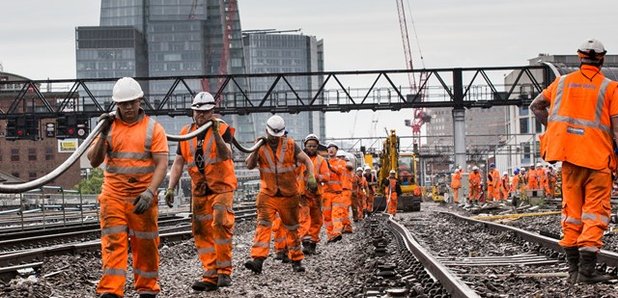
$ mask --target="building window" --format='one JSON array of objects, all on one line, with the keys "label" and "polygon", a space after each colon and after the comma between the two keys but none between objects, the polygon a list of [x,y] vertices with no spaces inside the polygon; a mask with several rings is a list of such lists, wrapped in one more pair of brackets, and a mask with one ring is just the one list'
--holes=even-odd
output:
[{"label": "building window", "polygon": [[37,178],[37,176],[36,172],[29,172],[29,179],[33,179]]},{"label": "building window", "polygon": [[47,161],[54,160],[53,150],[54,149],[50,147],[46,147],[45,150],[45,160]]},{"label": "building window", "polygon": [[523,106],[519,107],[519,115],[522,116],[527,116],[529,114],[529,110],[528,106]]},{"label": "building window", "polygon": [[529,122],[527,117],[524,117],[519,119],[520,125],[520,133],[529,133]]},{"label": "building window", "polygon": [[36,161],[37,159],[36,152],[36,148],[28,148],[28,160],[31,161]]},{"label": "building window", "polygon": [[18,161],[20,160],[19,155],[19,150],[14,148],[12,149],[11,150],[11,161]]}]

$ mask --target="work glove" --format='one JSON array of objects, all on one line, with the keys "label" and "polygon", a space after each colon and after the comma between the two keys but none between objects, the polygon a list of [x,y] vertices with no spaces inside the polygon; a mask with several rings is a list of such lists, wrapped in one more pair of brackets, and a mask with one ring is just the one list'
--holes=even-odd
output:
[{"label": "work glove", "polygon": [[213,118],[211,121],[212,122],[212,126],[211,127],[214,133],[218,133],[219,131],[219,122],[218,120]]},{"label": "work glove", "polygon": [[317,191],[318,187],[316,179],[313,175],[312,175],[308,177],[307,182],[307,187],[310,191],[315,192]]},{"label": "work glove", "polygon": [[148,189],[147,189],[143,192],[134,200],[133,205],[135,206],[133,212],[136,214],[143,214],[147,209],[151,207],[153,200],[154,194]]},{"label": "work glove", "polygon": [[175,193],[174,188],[167,188],[167,189],[164,195],[165,197],[165,201],[169,208],[173,207]]},{"label": "work glove", "polygon": [[101,130],[101,135],[107,136],[111,127],[111,125],[115,118],[115,115],[111,113],[103,113],[98,117],[98,121],[97,122],[105,121],[106,125],[103,126]]}]

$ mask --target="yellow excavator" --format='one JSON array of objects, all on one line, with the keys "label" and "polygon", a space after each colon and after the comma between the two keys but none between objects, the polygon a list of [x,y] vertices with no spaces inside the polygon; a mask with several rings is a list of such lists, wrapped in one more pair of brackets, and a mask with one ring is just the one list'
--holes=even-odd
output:
[{"label": "yellow excavator", "polygon": [[[396,134],[392,129],[383,144],[383,149],[380,155],[380,168],[378,174],[378,182],[381,186],[382,181],[388,178],[390,170],[395,170],[401,187],[402,193],[398,200],[398,209],[405,211],[420,211],[420,207],[422,199],[422,189],[418,182],[417,165],[418,161],[417,156],[414,152],[399,152],[399,139]],[[374,202],[374,210],[384,210],[386,205],[386,201],[384,193],[384,189],[380,186],[377,190],[378,193]]]}]

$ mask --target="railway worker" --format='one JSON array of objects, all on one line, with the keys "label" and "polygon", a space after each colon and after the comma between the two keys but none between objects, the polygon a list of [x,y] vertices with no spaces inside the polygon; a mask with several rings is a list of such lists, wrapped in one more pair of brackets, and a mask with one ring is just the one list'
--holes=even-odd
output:
[{"label": "railway worker", "polygon": [[501,189],[500,188],[501,176],[499,172],[494,163],[491,163],[489,167],[489,172],[487,175],[487,201],[495,201],[500,199],[500,193]]},{"label": "railway worker", "polygon": [[363,168],[359,166],[356,170],[356,174],[354,177],[353,181],[352,204],[353,218],[355,222],[363,220],[364,216],[365,199],[368,185],[366,180],[363,175]]},{"label": "railway worker", "polygon": [[557,181],[557,177],[553,166],[549,165],[547,169],[547,173],[546,174],[547,178],[547,182],[545,186],[546,197],[553,199],[555,195],[555,189]]},{"label": "railway worker", "polygon": [[402,192],[400,184],[396,176],[396,172],[394,169],[389,171],[389,177],[385,178],[381,185],[384,189],[384,194],[387,201],[387,213],[392,214],[390,215],[395,215],[397,210],[398,204],[398,197],[401,196]]},{"label": "railway worker", "polygon": [[461,184],[461,177],[462,179],[461,173],[461,169],[457,168],[454,172],[452,176],[451,183],[451,187],[453,191],[453,202],[456,204],[460,203],[459,202],[459,191],[462,185]]},{"label": "railway worker", "polygon": [[232,263],[232,240],[234,224],[234,214],[232,210],[233,194],[237,187],[237,179],[235,174],[231,146],[234,129],[223,122],[219,122],[214,116],[215,100],[209,92],[199,92],[194,98],[191,106],[193,123],[184,126],[179,133],[184,136],[211,121],[212,126],[199,135],[189,140],[179,142],[175,158],[170,171],[170,178],[165,197],[166,203],[171,207],[174,200],[174,190],[182,174],[183,168],[186,164],[191,178],[192,208],[193,218],[192,224],[194,241],[204,272],[201,278],[191,286],[195,291],[212,291],[231,284]]},{"label": "railway worker", "polygon": [[537,175],[539,184],[538,187],[538,189],[545,189],[545,185],[547,184],[547,179],[546,170],[544,166],[540,163],[537,163],[536,166]]},{"label": "railway worker", "polygon": [[598,253],[603,244],[602,237],[608,226],[611,211],[610,200],[612,185],[612,175],[616,170],[616,158],[613,148],[612,139],[618,138],[618,83],[607,79],[601,71],[606,51],[602,43],[594,39],[588,39],[577,50],[581,65],[579,70],[559,77],[531,103],[530,108],[540,122],[546,126],[546,133],[541,136],[541,155],[545,161],[552,163],[562,161],[563,204],[561,224],[564,236],[559,243],[565,250],[569,264],[569,282],[595,283],[608,280],[607,276],[598,274],[595,270]]},{"label": "railway worker", "polygon": [[353,232],[352,225],[350,218],[350,209],[352,206],[352,194],[354,171],[353,173],[354,167],[346,153],[341,150],[336,154],[338,158],[344,161],[345,166],[342,177],[342,197],[343,201],[341,203],[333,202],[333,220],[336,222],[340,221],[342,226],[342,233],[346,233],[348,234]]},{"label": "railway worker", "polygon": [[539,189],[539,177],[534,164],[532,164],[528,170],[526,172],[527,187],[525,188],[528,190],[535,190]]},{"label": "railway worker", "polygon": [[259,167],[261,181],[260,188],[256,201],[257,209],[257,226],[251,253],[252,260],[245,262],[245,267],[258,274],[262,271],[263,262],[268,255],[271,237],[272,223],[277,212],[281,218],[282,224],[287,231],[287,239],[288,256],[292,263],[292,269],[296,272],[305,272],[301,262],[304,256],[301,249],[300,239],[298,235],[298,216],[299,202],[298,181],[295,172],[297,161],[305,164],[307,171],[307,187],[313,191],[318,187],[314,174],[312,161],[301,149],[291,137],[285,136],[285,122],[280,116],[274,115],[266,121],[266,137],[259,138],[265,140],[264,144],[246,158],[246,164],[248,169]]},{"label": "railway worker", "polygon": [[[304,151],[311,160],[313,164],[313,171],[318,183],[317,188],[313,191],[307,189],[301,186],[305,193],[301,197],[301,201],[299,215],[300,226],[298,230],[303,246],[303,253],[307,255],[315,254],[317,245],[320,241],[320,231],[323,225],[322,206],[322,196],[324,189],[323,183],[327,182],[330,175],[328,168],[327,161],[323,157],[318,154],[319,138],[314,134],[308,134],[303,141],[304,147]],[[300,164],[301,173],[305,173],[306,170],[304,164]],[[304,184],[307,184],[307,175],[302,174]]]},{"label": "railway worker", "polygon": [[365,166],[363,175],[367,182],[368,187],[367,188],[366,205],[365,210],[366,214],[372,213],[373,212],[373,208],[375,196],[375,193],[377,185],[377,177],[373,174],[371,169],[369,166]]},{"label": "railway worker", "polygon": [[327,238],[329,243],[336,242],[342,239],[342,228],[343,226],[340,220],[335,220],[334,215],[335,207],[341,205],[344,201],[342,194],[342,178],[346,170],[346,166],[344,161],[336,157],[338,150],[338,146],[334,143],[329,143],[327,146],[328,155],[327,164],[330,174],[325,183],[323,198],[322,202],[323,222],[326,229]]},{"label": "railway worker", "polygon": [[523,183],[519,168],[515,168],[513,171],[513,175],[512,179],[510,192],[515,196],[513,197],[519,197],[522,190]]},{"label": "railway worker", "polygon": [[146,115],[140,104],[144,94],[138,82],[131,78],[125,77],[118,80],[113,87],[112,98],[117,107],[115,116],[106,113],[99,116],[99,121],[107,121],[107,125],[90,148],[87,155],[92,167],[97,167],[104,162],[104,179],[99,200],[101,208],[100,220],[103,274],[97,286],[96,292],[105,298],[122,297],[125,286],[128,256],[129,236],[133,259],[134,285],[136,292],[142,297],[156,297],[160,290],[158,282],[159,252],[157,189],[166,175],[168,160],[168,145],[163,127],[153,119]]},{"label": "railway worker", "polygon": [[500,186],[501,194],[500,199],[505,201],[508,199],[510,192],[510,178],[507,171],[503,171]]},{"label": "railway worker", "polygon": [[472,166],[472,171],[469,176],[469,185],[470,189],[469,200],[472,203],[478,203],[479,199],[481,195],[482,188],[481,187],[481,175],[478,166],[474,166],[473,168]]}]

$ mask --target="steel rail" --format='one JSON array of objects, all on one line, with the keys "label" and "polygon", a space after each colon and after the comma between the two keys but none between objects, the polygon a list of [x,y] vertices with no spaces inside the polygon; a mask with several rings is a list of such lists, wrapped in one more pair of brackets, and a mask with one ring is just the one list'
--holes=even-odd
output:
[{"label": "steel rail", "polygon": [[447,267],[443,265],[414,239],[408,229],[393,219],[393,217],[389,215],[388,223],[392,230],[398,233],[403,239],[407,249],[411,252],[430,274],[436,278],[440,283],[449,293],[453,297],[480,297],[476,292],[467,285],[447,268]]},{"label": "steel rail", "polygon": [[[555,239],[531,232],[519,228],[496,223],[478,220],[463,216],[454,213],[443,211],[439,211],[441,213],[450,215],[462,220],[475,223],[481,224],[490,229],[503,232],[510,232],[524,240],[535,243],[558,252],[563,252],[563,248],[559,245],[559,241]],[[618,267],[618,253],[612,251],[600,250],[597,256],[598,263],[603,263],[607,266],[614,267]]]}]

